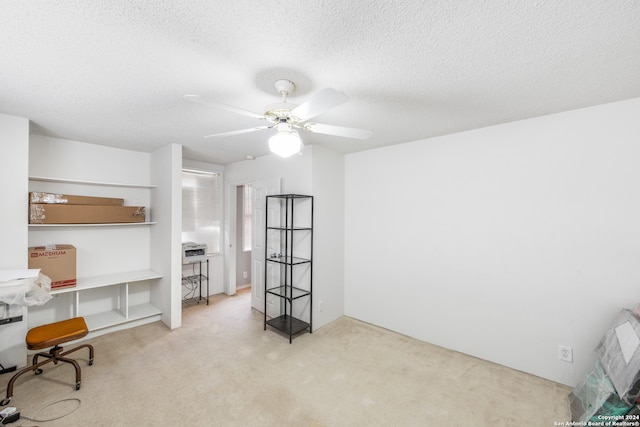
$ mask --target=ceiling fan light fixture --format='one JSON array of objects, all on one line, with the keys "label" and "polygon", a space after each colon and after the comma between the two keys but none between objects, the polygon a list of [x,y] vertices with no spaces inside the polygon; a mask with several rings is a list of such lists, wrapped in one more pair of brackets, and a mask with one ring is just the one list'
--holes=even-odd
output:
[{"label": "ceiling fan light fixture", "polygon": [[297,132],[293,130],[280,130],[269,139],[269,148],[273,153],[285,158],[291,156],[300,152],[302,145],[301,140]]},{"label": "ceiling fan light fixture", "polygon": [[269,147],[272,152],[282,157],[289,157],[301,151],[303,143],[294,128],[309,132],[363,140],[371,137],[371,131],[363,129],[350,128],[309,122],[308,121],[330,109],[342,104],[349,99],[344,93],[334,89],[326,88],[313,95],[310,99],[299,105],[288,102],[287,98],[295,89],[295,84],[288,80],[282,79],[275,82],[276,91],[282,96],[281,102],[267,105],[262,115],[236,107],[209,100],[203,99],[196,95],[185,95],[185,99],[189,101],[254,118],[267,121],[267,125],[209,135],[204,138],[212,138],[232,136],[249,133],[256,131],[276,129],[277,133],[269,139]]}]

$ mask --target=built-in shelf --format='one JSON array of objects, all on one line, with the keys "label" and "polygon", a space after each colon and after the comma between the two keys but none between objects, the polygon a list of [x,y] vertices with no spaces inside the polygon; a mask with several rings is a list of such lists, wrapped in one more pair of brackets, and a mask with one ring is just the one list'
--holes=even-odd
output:
[{"label": "built-in shelf", "polygon": [[134,222],[132,223],[94,223],[72,224],[29,224],[29,227],[36,227],[34,228],[43,227],[103,227],[126,226],[134,226],[153,225],[157,222]]},{"label": "built-in shelf", "polygon": [[[137,222],[116,223],[97,221],[81,224],[29,224],[28,208],[23,223],[28,231],[28,246],[70,244],[76,248],[76,286],[51,290],[51,300],[41,305],[29,306],[24,321],[26,327],[31,328],[79,316],[84,317],[91,333],[88,338],[161,320],[172,328],[179,326],[179,302],[173,293],[166,291],[173,287],[179,260],[168,256],[173,250],[175,232],[180,230],[180,223],[172,216],[153,218],[154,209],[161,213],[171,208],[180,186],[182,155],[178,146],[170,144],[151,153],[139,153],[127,150],[111,150],[80,142],[30,138],[28,158],[28,168],[24,171],[28,182],[27,191],[122,199],[124,206],[140,206],[145,208],[146,217],[139,217]],[[82,158],[83,162],[69,161],[67,152],[73,152],[75,158]],[[30,200],[25,193],[23,209]],[[16,347],[23,348],[25,342],[18,342]]]},{"label": "built-in shelf", "polygon": [[105,186],[116,187],[143,188],[156,188],[156,185],[144,184],[139,184],[117,183],[110,182],[90,181],[85,180],[65,179],[49,177],[35,176],[30,176],[28,180],[35,181],[58,183],[63,183],[85,185]]},{"label": "built-in shelf", "polygon": [[103,287],[118,285],[125,283],[132,283],[147,280],[158,279],[162,277],[161,275],[151,270],[142,270],[138,271],[134,271],[82,278],[78,278],[76,286],[67,288],[55,289],[51,290],[52,295],[70,292],[74,292]]},{"label": "built-in shelf", "polygon": [[150,303],[143,304],[135,305],[129,307],[128,318],[131,319],[137,319],[149,317],[156,315],[160,315],[162,313],[160,309]]},{"label": "built-in shelf", "polygon": [[[67,312],[71,315],[84,317],[90,332],[112,327],[139,320],[161,315],[162,311],[150,301],[144,302],[135,302],[131,296],[139,290],[137,283],[162,278],[160,274],[151,270],[141,270],[137,271],[125,272],[90,277],[78,278],[76,287],[56,289],[51,291],[55,307],[54,312]],[[43,307],[30,307],[30,317],[34,317],[35,325],[42,323],[39,315],[42,309],[46,318],[49,307],[46,303]],[[111,295],[112,304],[97,311],[94,305],[96,298],[100,300],[106,295]],[[150,286],[154,286],[158,284],[151,283],[143,287]]]},{"label": "built-in shelf", "polygon": [[89,331],[94,331],[118,325],[126,322],[127,320],[125,316],[121,312],[116,310],[109,311],[83,316],[88,327]]},{"label": "built-in shelf", "polygon": [[162,313],[160,309],[150,303],[146,303],[128,307],[128,315],[126,316],[121,311],[116,309],[98,313],[86,315],[83,316],[88,327],[89,331],[94,331],[120,325],[125,323],[150,317],[158,315],[158,317]]},{"label": "built-in shelf", "polygon": [[[50,292],[54,299],[43,306],[29,308],[29,322],[34,326],[74,316],[84,317],[90,332],[123,325],[145,319],[160,318],[162,311],[151,301],[152,288],[158,285],[161,274],[151,270],[139,270],[88,277],[78,277],[74,287],[54,289]],[[34,232],[38,230],[44,233],[55,233],[59,230],[68,230],[69,239],[77,238],[95,233],[96,238],[114,232],[138,235],[131,229],[116,231],[120,228],[156,225],[156,221],[137,222],[62,224],[28,224],[29,230]],[[138,190],[147,196],[150,190],[158,187],[154,185],[131,183],[107,182],[49,177],[45,176],[29,176],[30,181],[47,183],[96,186]],[[117,265],[112,266],[117,270]]]}]

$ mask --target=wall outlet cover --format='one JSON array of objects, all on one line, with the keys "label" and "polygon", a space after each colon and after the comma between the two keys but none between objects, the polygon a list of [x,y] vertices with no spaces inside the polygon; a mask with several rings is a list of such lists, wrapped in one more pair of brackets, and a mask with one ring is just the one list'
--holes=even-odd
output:
[{"label": "wall outlet cover", "polygon": [[559,359],[566,362],[571,363],[573,363],[573,354],[572,347],[561,345],[559,347]]}]

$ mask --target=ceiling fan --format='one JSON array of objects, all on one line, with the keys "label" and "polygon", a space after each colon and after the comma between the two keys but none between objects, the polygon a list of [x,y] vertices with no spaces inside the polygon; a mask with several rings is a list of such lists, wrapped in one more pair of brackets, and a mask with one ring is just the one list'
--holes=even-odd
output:
[{"label": "ceiling fan", "polygon": [[197,103],[266,121],[267,125],[204,136],[207,138],[213,138],[230,136],[275,128],[278,132],[269,139],[269,146],[272,152],[283,157],[288,157],[300,151],[302,144],[297,129],[313,133],[318,133],[357,139],[368,139],[373,133],[369,130],[329,125],[312,122],[308,120],[345,102],[349,99],[344,93],[334,89],[326,88],[317,93],[307,101],[300,105],[287,102],[287,98],[295,89],[294,83],[283,79],[275,82],[275,88],[282,97],[282,102],[266,105],[263,115],[232,106],[204,99],[197,95],[184,95],[185,99]]}]

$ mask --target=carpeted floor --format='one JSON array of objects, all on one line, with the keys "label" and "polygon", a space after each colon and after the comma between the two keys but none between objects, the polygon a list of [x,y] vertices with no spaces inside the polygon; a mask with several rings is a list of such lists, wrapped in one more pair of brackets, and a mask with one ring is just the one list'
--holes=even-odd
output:
[{"label": "carpeted floor", "polygon": [[[40,377],[27,374],[18,380],[11,405],[18,407],[22,414],[39,421],[20,420],[14,426],[318,426],[543,426],[569,420],[568,387],[416,340],[346,317],[342,318],[310,334],[300,335],[289,345],[288,339],[271,330],[263,331],[262,315],[250,309],[250,294],[245,290],[233,297],[213,296],[210,306],[200,305],[183,309],[183,328],[171,331],[159,322],[90,339],[96,350],[95,364],[88,368],[84,351],[76,353],[84,374],[81,391],[73,390],[73,367],[64,365],[48,366]],[[11,375],[0,376],[0,386],[5,387]]]}]

